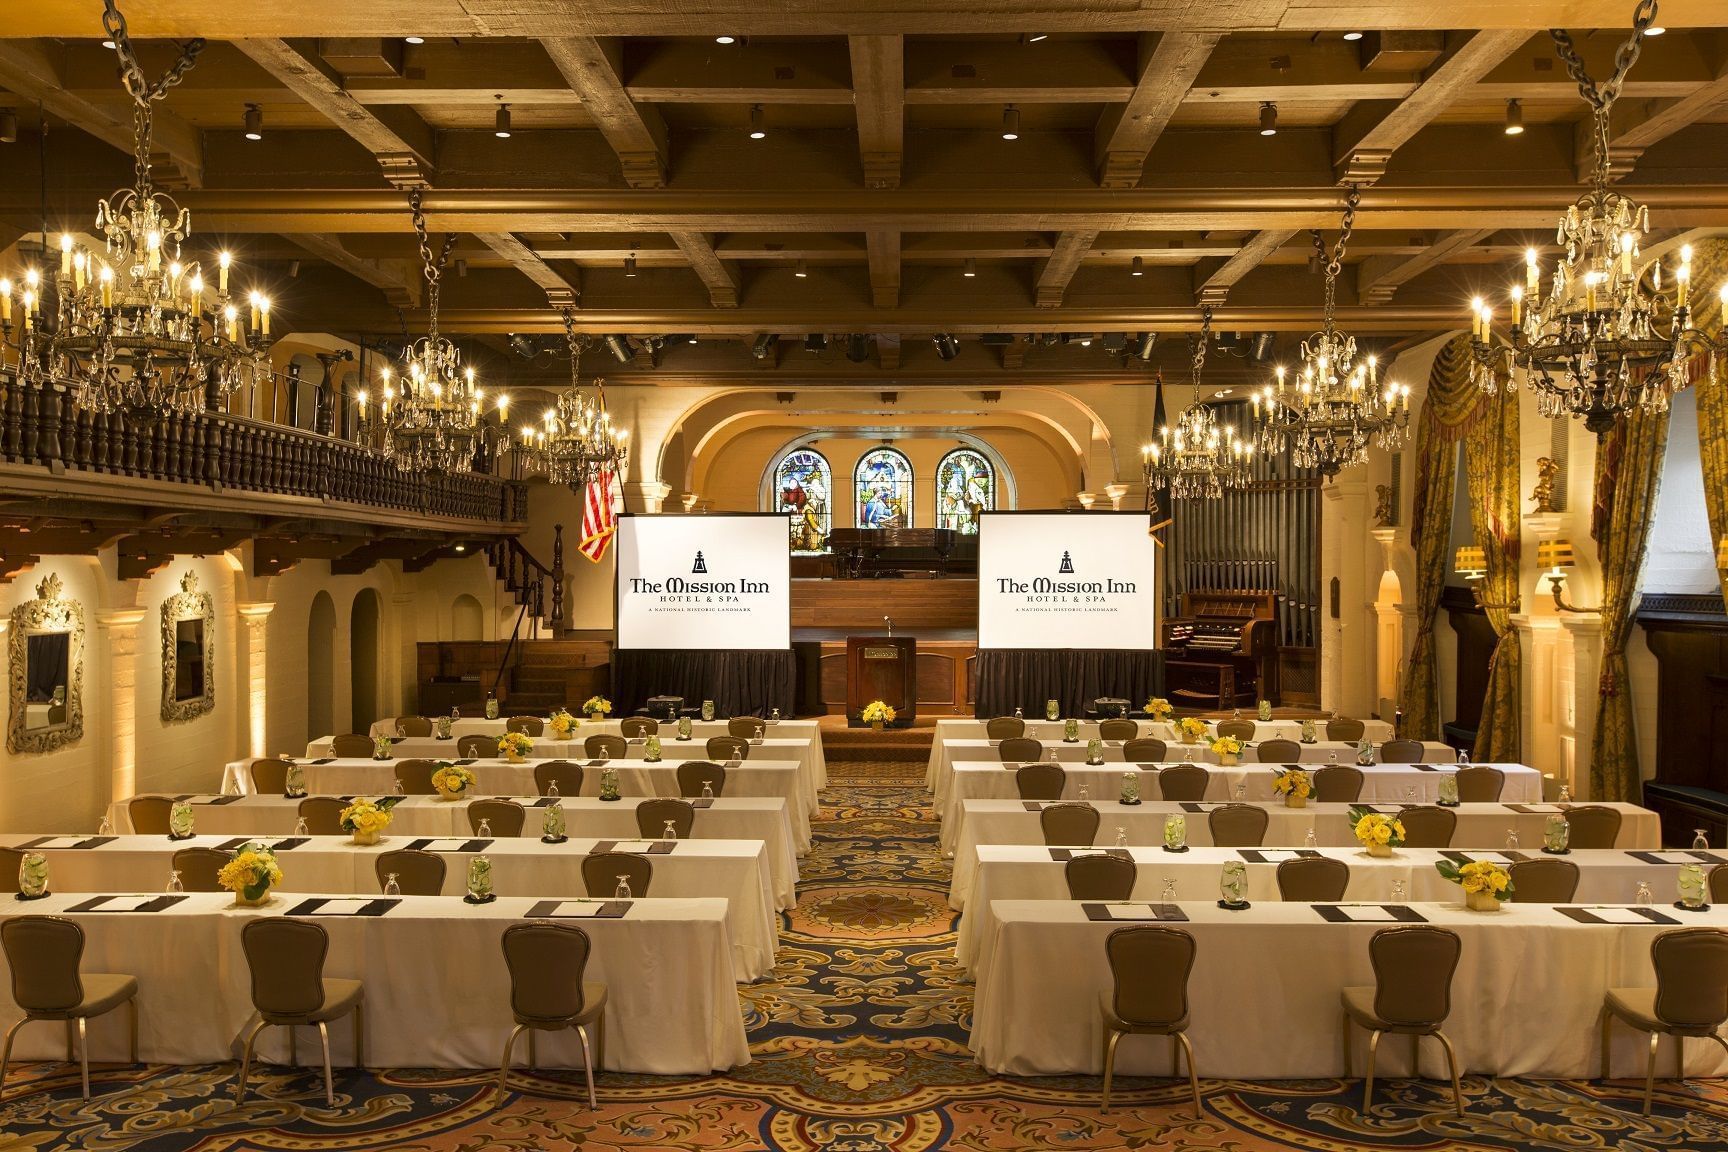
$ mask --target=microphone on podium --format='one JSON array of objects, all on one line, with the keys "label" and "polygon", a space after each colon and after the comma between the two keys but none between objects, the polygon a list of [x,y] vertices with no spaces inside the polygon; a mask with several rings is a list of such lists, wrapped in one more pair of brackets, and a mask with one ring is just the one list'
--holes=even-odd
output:
[{"label": "microphone on podium", "polygon": [[892,635],[893,626],[891,617],[884,615],[883,618],[887,628],[887,634],[891,639]]}]

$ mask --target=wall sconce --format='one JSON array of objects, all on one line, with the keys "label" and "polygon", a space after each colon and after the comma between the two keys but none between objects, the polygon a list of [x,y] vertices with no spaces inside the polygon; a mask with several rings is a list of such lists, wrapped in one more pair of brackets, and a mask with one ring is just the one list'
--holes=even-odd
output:
[{"label": "wall sconce", "polygon": [[1537,553],[1538,567],[1551,569],[1548,575],[1556,610],[1562,612],[1585,613],[1596,613],[1601,609],[1575,606],[1565,600],[1563,594],[1565,578],[1564,570],[1576,566],[1576,558],[1573,545],[1564,538],[1539,542]]},{"label": "wall sconce", "polygon": [[1718,540],[1716,555],[1716,565],[1719,571],[1728,572],[1728,534]]},{"label": "wall sconce", "polygon": [[1485,600],[1482,594],[1482,584],[1487,572],[1486,552],[1482,547],[1474,545],[1462,546],[1456,550],[1454,565],[1455,571],[1468,582],[1475,604],[1482,609],[1503,609],[1507,611],[1519,611],[1519,603],[1501,604],[1491,603]]}]

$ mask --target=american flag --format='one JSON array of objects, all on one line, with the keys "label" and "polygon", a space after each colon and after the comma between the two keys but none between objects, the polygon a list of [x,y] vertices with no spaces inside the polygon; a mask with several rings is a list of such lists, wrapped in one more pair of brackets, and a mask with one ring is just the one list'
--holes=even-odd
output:
[{"label": "american flag", "polygon": [[591,561],[596,563],[601,560],[616,529],[613,487],[614,472],[610,468],[601,470],[586,486],[581,539],[577,549]]}]

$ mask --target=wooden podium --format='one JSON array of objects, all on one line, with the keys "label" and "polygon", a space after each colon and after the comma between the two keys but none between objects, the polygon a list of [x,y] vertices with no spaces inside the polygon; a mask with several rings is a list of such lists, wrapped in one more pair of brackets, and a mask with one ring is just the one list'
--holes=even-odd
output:
[{"label": "wooden podium", "polygon": [[847,687],[846,710],[850,727],[867,726],[860,718],[861,709],[874,700],[880,700],[896,710],[895,727],[909,726],[916,713],[915,638],[873,636],[852,636],[847,638]]}]

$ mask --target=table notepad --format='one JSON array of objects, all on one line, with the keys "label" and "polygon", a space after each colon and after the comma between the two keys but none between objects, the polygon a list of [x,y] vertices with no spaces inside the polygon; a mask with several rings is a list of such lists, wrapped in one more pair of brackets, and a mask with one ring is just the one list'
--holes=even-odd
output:
[{"label": "table notepad", "polygon": [[601,844],[594,845],[596,852],[604,851],[634,854],[668,854],[674,851],[677,841],[659,840],[651,841],[640,840],[615,842],[606,847]]},{"label": "table notepad", "polygon": [[597,900],[567,899],[563,900],[542,900],[533,905],[526,915],[528,919],[563,918],[614,919],[625,917],[633,902],[626,900],[601,901]]},{"label": "table notepad", "polygon": [[1238,852],[1247,861],[1253,863],[1279,863],[1284,861],[1315,857],[1321,855],[1317,851],[1292,849],[1246,849]]},{"label": "table notepad", "polygon": [[375,917],[385,915],[400,903],[400,898],[350,897],[313,897],[302,901],[287,912],[287,916],[356,916]]},{"label": "table notepad", "polygon": [[1595,906],[1591,907],[1570,907],[1557,909],[1564,915],[1581,923],[1594,924],[1644,925],[1650,924],[1677,925],[1682,922],[1652,907],[1612,907]]},{"label": "table notepad", "polygon": [[371,900],[366,898],[326,899],[315,909],[310,910],[303,914],[326,916],[349,915],[359,915],[366,911]]},{"label": "table notepad", "polygon": [[1627,853],[1644,862],[1656,864],[1675,864],[1680,865],[1721,862],[1719,858],[1708,853],[1688,851],[1673,850],[1671,851],[1636,851]]},{"label": "table notepad", "polygon": [[187,899],[186,895],[149,895],[118,894],[97,896],[74,905],[69,912],[86,912],[149,913],[164,910]]},{"label": "table notepad", "polygon": [[1081,906],[1090,921],[1146,922],[1151,921],[1176,922],[1186,922],[1189,918],[1176,904],[1122,903],[1118,904],[1085,903]]},{"label": "table notepad", "polygon": [[449,853],[484,852],[493,842],[489,839],[459,838],[428,838],[413,841],[407,847],[423,851]]},{"label": "table notepad", "polygon": [[1323,919],[1332,923],[1384,923],[1389,922],[1412,923],[1425,923],[1426,919],[1412,908],[1399,905],[1326,904],[1313,904],[1312,908]]}]

